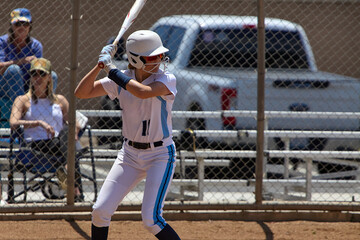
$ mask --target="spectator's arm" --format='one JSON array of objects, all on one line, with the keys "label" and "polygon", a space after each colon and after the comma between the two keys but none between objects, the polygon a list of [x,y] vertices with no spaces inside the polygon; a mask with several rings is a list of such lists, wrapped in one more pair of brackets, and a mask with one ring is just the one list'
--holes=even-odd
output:
[{"label": "spectator's arm", "polygon": [[0,62],[0,74],[3,74],[9,66],[14,64],[18,65],[22,65],[28,63],[30,63],[34,58],[35,60],[36,56],[27,56],[27,57],[20,59],[16,60],[12,60],[4,62]]},{"label": "spectator's arm", "polygon": [[3,74],[9,65],[5,61],[5,53],[4,48],[5,50],[5,44],[3,40],[4,39],[0,39],[0,74]]},{"label": "spectator's arm", "polygon": [[4,50],[6,46],[6,44],[3,39],[0,39],[0,74],[3,74],[9,66],[14,64],[18,65],[22,65],[28,63],[29,63],[34,59],[42,56],[42,47],[41,42],[37,47],[36,46],[37,50],[35,53],[35,55],[25,57],[21,59],[12,60],[8,61],[5,61],[5,52]]},{"label": "spectator's arm", "polygon": [[4,73],[9,66],[13,64],[16,64],[15,61],[9,61],[5,62],[0,62],[0,73],[1,75],[4,74]]},{"label": "spectator's arm", "polygon": [[43,57],[43,47],[41,43],[39,42],[37,42],[36,45],[33,46],[34,50],[34,53],[35,57],[39,58]]},{"label": "spectator's arm", "polygon": [[[68,124],[68,116],[69,104],[66,98],[62,95],[57,95],[57,97],[59,101],[62,111],[63,115],[63,119],[64,123]],[[78,134],[81,128],[80,124],[76,119],[75,134],[75,140],[78,140]]]},{"label": "spectator's arm", "polygon": [[[21,125],[21,119],[23,114],[25,103],[27,97],[24,95],[20,96],[18,96],[15,100],[12,106],[12,108],[10,118],[10,125],[12,129],[15,129]],[[33,124],[38,126],[35,122],[35,120]]]},{"label": "spectator's arm", "polygon": [[58,94],[57,96],[59,103],[60,106],[63,114],[63,119],[64,123],[68,123],[68,116],[69,104],[66,98],[62,95]]}]

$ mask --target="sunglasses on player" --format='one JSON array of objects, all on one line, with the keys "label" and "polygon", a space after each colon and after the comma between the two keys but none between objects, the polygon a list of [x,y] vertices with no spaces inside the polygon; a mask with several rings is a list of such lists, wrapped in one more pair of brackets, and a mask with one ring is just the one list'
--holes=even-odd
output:
[{"label": "sunglasses on player", "polygon": [[37,76],[43,77],[47,76],[47,73],[43,71],[39,70],[34,70],[30,72],[30,74],[32,77],[36,77]]},{"label": "sunglasses on player", "polygon": [[13,24],[17,27],[23,26],[26,27],[30,26],[30,23],[28,22],[23,21],[19,21]]},{"label": "sunglasses on player", "polygon": [[154,61],[158,59],[158,58],[163,59],[164,55],[165,54],[158,54],[160,55],[152,56],[142,56],[146,61],[146,62],[150,61]]}]

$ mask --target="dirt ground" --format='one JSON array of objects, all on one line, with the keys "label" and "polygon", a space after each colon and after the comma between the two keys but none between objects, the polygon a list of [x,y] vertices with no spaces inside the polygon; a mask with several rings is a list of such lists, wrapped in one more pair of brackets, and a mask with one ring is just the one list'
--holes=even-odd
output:
[{"label": "dirt ground", "polygon": [[[278,222],[253,222],[231,221],[168,221],[179,234],[182,240],[238,240],[242,239],[247,240],[287,240],[302,239],[351,240],[360,239],[360,223],[345,222],[333,223],[312,222],[308,221]],[[0,239],[12,240],[29,239],[90,239],[90,230],[91,222],[87,221],[68,221],[62,220],[46,221],[41,220],[37,221],[0,221]],[[126,240],[148,240],[157,239],[146,231],[142,226],[141,222],[133,221],[112,221],[110,228],[109,239]]]}]

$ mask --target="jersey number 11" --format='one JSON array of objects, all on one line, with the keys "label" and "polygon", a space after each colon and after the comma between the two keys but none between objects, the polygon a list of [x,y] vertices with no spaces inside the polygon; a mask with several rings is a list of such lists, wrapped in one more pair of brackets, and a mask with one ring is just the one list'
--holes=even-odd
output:
[{"label": "jersey number 11", "polygon": [[150,120],[145,120],[143,121],[142,122],[143,127],[142,130],[142,136],[146,136],[150,134],[149,133]]}]

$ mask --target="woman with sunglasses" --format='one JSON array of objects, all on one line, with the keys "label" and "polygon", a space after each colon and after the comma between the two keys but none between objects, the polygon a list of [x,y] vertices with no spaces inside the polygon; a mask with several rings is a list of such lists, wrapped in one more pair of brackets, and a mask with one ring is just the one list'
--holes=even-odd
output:
[{"label": "woman with sunglasses", "polygon": [[[50,61],[44,58],[37,58],[31,61],[30,76],[31,74],[30,85],[30,89],[26,94],[18,96],[15,100],[11,110],[10,124],[11,128],[15,129],[22,125],[24,128],[24,139],[32,149],[43,153],[57,156],[63,161],[61,166],[65,164],[67,149],[67,131],[66,124],[68,120],[68,114],[69,104],[66,98],[62,95],[53,93],[53,84],[51,74],[51,65]],[[81,188],[80,168],[76,160],[76,174],[75,195],[78,202],[83,200]],[[62,188],[66,189],[66,173],[64,168],[60,167],[58,172],[57,172]],[[77,131],[81,130],[77,122]]]},{"label": "woman with sunglasses", "polygon": [[92,218],[92,239],[99,240],[107,239],[111,217],[124,197],[142,180],[146,179],[145,187],[142,205],[142,218],[144,227],[159,239],[174,240],[180,239],[176,232],[169,225],[162,216],[164,202],[171,183],[175,167],[175,147],[172,137],[172,127],[171,112],[176,93],[176,80],[174,75],[159,68],[162,64],[166,65],[165,53],[169,51],[163,44],[158,34],[152,31],[140,30],[131,34],[126,41],[126,50],[129,62],[128,70],[119,71],[110,61],[117,49],[112,45],[106,46],[102,49],[98,63],[105,65],[105,69],[108,73],[108,77],[95,81],[101,70],[98,64],[81,80],[75,91],[75,95],[79,98],[92,98],[107,95],[112,99],[118,98],[122,112],[123,125],[122,130],[124,140],[123,145],[101,189],[97,200],[93,207]]},{"label": "woman with sunglasses", "polygon": [[[19,95],[23,94],[28,91],[29,86],[30,74],[29,76],[30,63],[33,59],[42,57],[43,51],[43,46],[38,40],[30,36],[30,33],[32,29],[32,17],[30,11],[25,8],[17,8],[12,11],[10,24],[9,33],[0,37],[0,92],[1,96],[6,96],[13,100]],[[57,76],[55,72],[52,72],[52,75],[54,83],[54,88],[56,88],[57,80]]]}]

